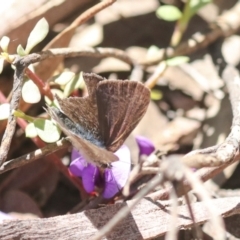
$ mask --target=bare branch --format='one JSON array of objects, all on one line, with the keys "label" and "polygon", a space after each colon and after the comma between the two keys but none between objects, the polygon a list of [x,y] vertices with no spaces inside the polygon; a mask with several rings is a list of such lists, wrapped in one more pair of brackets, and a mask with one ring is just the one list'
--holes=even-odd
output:
[{"label": "bare branch", "polygon": [[65,138],[55,143],[49,144],[43,148],[42,149],[38,149],[30,153],[26,154],[22,156],[8,161],[3,164],[0,168],[0,174],[2,173],[18,167],[25,166],[23,165],[28,164],[42,157],[46,156],[59,150],[71,146],[71,143]]},{"label": "bare branch", "polygon": [[[23,64],[23,66],[20,62],[15,64],[16,68],[14,76],[13,90],[13,94],[10,105],[10,113],[12,113],[13,110],[17,110],[18,108],[21,95],[21,91],[23,83],[24,71],[24,69],[28,66]],[[11,114],[10,115],[8,119],[8,123],[2,139],[0,150],[0,166],[4,163],[7,158],[8,153],[13,135],[15,131],[16,125],[16,117],[12,114]]]}]

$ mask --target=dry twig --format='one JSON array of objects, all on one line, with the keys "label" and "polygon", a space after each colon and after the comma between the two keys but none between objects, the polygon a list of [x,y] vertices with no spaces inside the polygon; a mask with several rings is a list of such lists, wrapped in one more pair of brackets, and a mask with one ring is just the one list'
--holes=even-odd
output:
[{"label": "dry twig", "polygon": [[0,168],[0,174],[4,172],[8,171],[12,169],[20,167],[26,164],[28,164],[32,162],[55,152],[61,149],[67,148],[67,147],[71,146],[71,143],[65,138],[64,138],[55,143],[49,144],[41,149],[38,149],[32,152],[19,157],[8,161],[3,164]]}]

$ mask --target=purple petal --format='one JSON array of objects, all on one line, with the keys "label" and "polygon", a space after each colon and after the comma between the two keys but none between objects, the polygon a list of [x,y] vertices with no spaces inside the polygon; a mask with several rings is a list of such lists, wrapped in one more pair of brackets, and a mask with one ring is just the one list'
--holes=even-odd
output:
[{"label": "purple petal", "polygon": [[145,155],[149,156],[155,149],[154,144],[149,139],[142,136],[136,136],[135,138],[139,148],[139,154],[141,155]]},{"label": "purple petal", "polygon": [[112,167],[110,169],[106,169],[104,173],[105,181],[105,188],[103,193],[103,197],[107,199],[112,198],[115,194],[119,192],[126,183],[129,176],[130,171],[131,167],[131,159],[130,152],[128,148],[128,147],[123,145],[119,150],[113,153],[119,157],[119,161],[118,161],[112,163]]},{"label": "purple petal", "polygon": [[95,166],[89,163],[83,170],[82,173],[82,180],[83,186],[86,191],[86,192],[90,193],[90,192],[94,191],[96,183],[100,178],[100,173],[99,169]]},{"label": "purple petal", "polygon": [[82,157],[80,153],[75,149],[73,147],[71,154],[71,161],[73,161],[78,158],[81,157]]},{"label": "purple petal", "polygon": [[69,168],[69,169],[73,175],[77,176],[78,177],[82,177],[82,174],[83,170],[88,164],[84,158],[80,154],[78,151],[73,149],[72,151],[71,158],[71,162]]}]

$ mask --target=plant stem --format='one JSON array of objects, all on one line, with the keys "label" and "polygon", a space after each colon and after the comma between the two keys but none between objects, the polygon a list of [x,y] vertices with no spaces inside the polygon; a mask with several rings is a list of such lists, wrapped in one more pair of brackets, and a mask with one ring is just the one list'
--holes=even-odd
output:
[{"label": "plant stem", "polygon": [[[81,196],[83,196],[85,195],[85,191],[82,186],[80,179],[74,176],[72,176],[67,167],[63,164],[61,160],[56,154],[52,153],[51,155],[44,157],[52,161],[53,161],[56,166],[61,173],[68,179],[69,179],[72,184],[78,189],[81,194]],[[38,137],[33,137],[35,138],[31,138],[31,139],[35,144],[38,148],[42,148],[47,145]],[[24,119],[17,119],[17,122],[20,127],[24,130],[26,129],[27,123]],[[7,103],[7,100],[3,93],[0,90],[0,103]],[[14,111],[19,113],[21,113],[18,111]],[[25,116],[27,116],[26,113]],[[29,116],[28,116],[28,117],[32,118]]]},{"label": "plant stem", "polygon": [[43,82],[41,78],[40,78],[33,72],[28,68],[26,68],[25,72],[30,79],[33,80],[33,81],[38,87],[41,93],[46,96],[47,96],[52,102],[54,98],[48,83]]},{"label": "plant stem", "polygon": [[16,117],[18,117],[24,119],[29,122],[32,122],[36,119],[32,117],[28,115],[27,115],[23,112],[19,110],[15,111],[17,110],[13,111],[13,115]]},{"label": "plant stem", "polygon": [[172,36],[170,45],[173,47],[176,47],[180,42],[184,33],[185,32],[188,25],[190,19],[192,15],[191,16],[190,1],[192,0],[187,0],[186,4],[185,4],[182,16],[177,22],[175,26],[175,28]]}]

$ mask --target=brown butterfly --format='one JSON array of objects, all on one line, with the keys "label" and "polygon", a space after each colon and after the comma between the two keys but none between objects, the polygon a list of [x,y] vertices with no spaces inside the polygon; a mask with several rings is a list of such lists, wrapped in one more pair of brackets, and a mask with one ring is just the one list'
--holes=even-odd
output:
[{"label": "brown butterfly", "polygon": [[110,166],[111,162],[119,160],[113,153],[120,148],[123,143],[142,118],[146,111],[150,100],[150,91],[140,82],[125,80],[107,80],[93,73],[84,73],[83,77],[87,87],[89,96],[85,97],[70,97],[65,99],[61,99],[56,95],[61,111],[57,108],[53,107],[48,107],[48,112],[53,119],[57,122],[62,130],[69,138],[73,145],[83,156],[86,160],[100,167],[105,168]]}]

